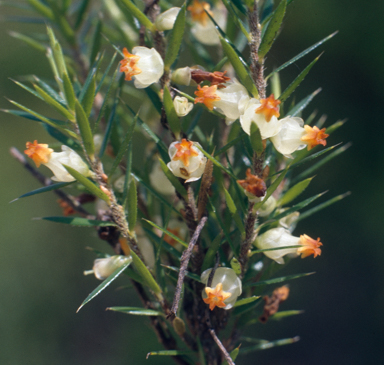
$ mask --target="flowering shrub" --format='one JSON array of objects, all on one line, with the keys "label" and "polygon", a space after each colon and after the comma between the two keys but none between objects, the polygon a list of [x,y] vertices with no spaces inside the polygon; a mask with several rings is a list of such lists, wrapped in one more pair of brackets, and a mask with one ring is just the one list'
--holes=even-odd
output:
[{"label": "flowering shrub", "polygon": [[[306,115],[307,108],[317,91],[296,102],[289,99],[319,58],[314,59],[289,85],[280,85],[279,73],[295,61],[317,48],[334,35],[327,37],[270,73],[264,74],[266,57],[280,29],[289,1],[281,0],[274,9],[268,1],[218,1],[214,4],[196,0],[175,8],[168,2],[162,3],[146,1],[139,6],[130,0],[104,0],[105,16],[97,20],[98,6],[84,1],[63,1],[63,6],[38,0],[27,2],[47,22],[48,44],[24,35],[22,39],[46,53],[52,70],[52,80],[44,82],[37,78],[33,87],[19,83],[24,89],[45,102],[60,115],[60,119],[51,118],[18,103],[11,102],[20,109],[7,112],[40,122],[60,146],[61,152],[54,152],[58,145],[27,142],[25,153],[35,164],[36,168],[15,148],[11,151],[36,178],[40,176],[36,169],[45,164],[53,173],[53,178],[39,179],[45,186],[24,196],[53,192],[59,195],[64,217],[50,217],[51,222],[95,227],[100,238],[112,247],[112,256],[107,247],[95,259],[92,272],[101,282],[84,301],[78,310],[99,295],[124,271],[143,302],[143,308],[113,307],[109,310],[146,316],[165,350],[148,354],[170,356],[179,364],[202,364],[235,363],[236,357],[259,348],[240,346],[237,334],[256,317],[264,324],[277,313],[282,302],[289,301],[289,290],[286,285],[275,289],[274,284],[306,276],[302,274],[275,277],[280,267],[299,257],[312,259],[321,255],[323,243],[305,234],[295,237],[294,232],[297,222],[340,200],[345,195],[332,198],[316,206],[308,208],[321,194],[304,199],[300,197],[312,180],[314,172],[334,156],[328,152],[335,148],[332,134],[342,123],[335,123],[323,128],[324,119]],[[264,348],[296,342],[295,337],[271,343]],[[93,202],[95,207],[90,211],[83,204]],[[231,327],[225,336],[222,331],[226,326]],[[322,232],[310,232],[315,238]],[[288,311],[284,316],[296,314]]]}]

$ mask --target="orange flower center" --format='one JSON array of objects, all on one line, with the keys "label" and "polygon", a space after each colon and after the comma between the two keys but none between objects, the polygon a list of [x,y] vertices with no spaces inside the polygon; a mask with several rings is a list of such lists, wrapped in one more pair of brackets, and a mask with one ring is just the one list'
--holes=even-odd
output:
[{"label": "orange flower center", "polygon": [[191,12],[192,20],[200,23],[204,26],[206,25],[209,18],[205,10],[210,13],[211,16],[212,14],[210,11],[210,5],[206,2],[201,2],[197,0],[194,0],[192,5],[188,6],[187,10]]},{"label": "orange flower center", "polygon": [[175,146],[177,150],[177,151],[173,158],[171,159],[174,161],[180,160],[183,162],[184,166],[188,167],[190,162],[189,159],[192,157],[198,156],[198,154],[193,148],[192,150],[193,144],[193,142],[182,139],[181,143],[176,143]]},{"label": "orange flower center", "polygon": [[261,106],[256,109],[255,113],[259,114],[263,113],[267,122],[271,120],[272,116],[275,116],[277,119],[280,115],[279,110],[279,105],[282,101],[274,99],[274,94],[271,94],[268,98],[262,99],[260,99]]},{"label": "orange flower center", "polygon": [[320,144],[324,146],[326,146],[327,143],[325,139],[329,136],[329,135],[325,133],[325,128],[319,130],[319,128],[315,126],[313,128],[309,125],[305,125],[304,128],[307,134],[302,137],[301,140],[308,145],[307,147],[309,152],[312,148]]},{"label": "orange flower center", "polygon": [[50,154],[54,151],[52,150],[54,149],[48,148],[48,144],[39,144],[36,139],[33,143],[29,142],[26,143],[26,147],[27,149],[23,152],[34,161],[37,167],[41,167],[40,166],[42,162],[44,164],[48,162]]},{"label": "orange flower center", "polygon": [[198,90],[193,93],[197,96],[197,97],[194,102],[195,104],[199,103],[203,103],[209,110],[213,110],[214,106],[213,104],[215,101],[219,101],[221,99],[216,93],[217,89],[217,85],[200,87],[200,85],[198,85]]},{"label": "orange flower center", "polygon": [[141,69],[137,67],[137,62],[139,61],[140,57],[141,56],[134,55],[130,53],[129,52],[126,48],[123,48],[123,53],[125,57],[124,59],[120,61],[121,64],[120,68],[120,72],[124,72],[125,74],[125,80],[129,81],[133,78],[131,77],[139,74],[143,71]]},{"label": "orange flower center", "polygon": [[267,189],[264,180],[254,175],[251,174],[251,170],[249,167],[246,172],[247,176],[245,180],[237,180],[238,183],[247,191],[257,197],[261,197],[265,195]]},{"label": "orange flower center", "polygon": [[307,235],[305,235],[305,234],[300,236],[300,243],[303,247],[298,248],[298,254],[301,254],[301,257],[304,258],[313,254],[314,258],[321,255],[321,251],[320,246],[322,246],[322,244],[319,237],[316,241]]},{"label": "orange flower center", "polygon": [[222,283],[218,283],[215,288],[205,287],[205,291],[208,297],[207,298],[203,298],[203,301],[207,304],[209,304],[209,309],[212,311],[216,306],[220,308],[224,308],[226,305],[224,301],[229,298],[232,294],[228,292],[224,292],[222,288]]}]

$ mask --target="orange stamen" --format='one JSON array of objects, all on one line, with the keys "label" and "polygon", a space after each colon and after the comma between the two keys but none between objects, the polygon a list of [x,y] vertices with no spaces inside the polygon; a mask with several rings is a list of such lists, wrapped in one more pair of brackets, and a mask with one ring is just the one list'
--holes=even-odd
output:
[{"label": "orange stamen", "polygon": [[206,25],[209,18],[205,11],[205,10],[210,13],[211,16],[212,14],[210,11],[210,5],[206,2],[203,1],[201,2],[197,0],[194,0],[192,5],[188,6],[187,10],[191,12],[192,20],[200,23],[204,26]]},{"label": "orange stamen", "polygon": [[176,143],[175,146],[177,150],[177,151],[173,158],[171,159],[174,161],[180,160],[183,162],[184,166],[188,167],[189,165],[189,160],[191,157],[198,156],[198,154],[193,148],[192,150],[193,144],[193,142],[182,139],[181,143]]},{"label": "orange stamen", "polygon": [[247,176],[245,180],[237,180],[237,181],[245,190],[254,195],[257,197],[261,197],[265,195],[267,189],[266,186],[265,182],[260,178],[255,175],[252,175],[251,170],[249,167],[246,172]]},{"label": "orange stamen", "polygon": [[54,149],[48,148],[48,144],[39,144],[36,139],[33,143],[29,142],[26,143],[26,147],[27,149],[23,152],[34,161],[37,167],[41,167],[40,166],[42,162],[44,164],[48,162],[50,154],[54,151],[52,150]]},{"label": "orange stamen", "polygon": [[310,150],[314,147],[320,144],[324,146],[326,146],[327,143],[325,139],[330,136],[329,135],[325,133],[326,128],[319,130],[319,128],[315,126],[312,129],[312,127],[308,125],[304,125],[304,128],[307,134],[302,137],[301,140],[309,146],[307,146],[308,150]]},{"label": "orange stamen", "polygon": [[255,113],[259,114],[263,113],[267,122],[271,120],[272,116],[274,116],[278,118],[280,115],[279,110],[279,106],[278,106],[281,102],[282,101],[274,99],[274,94],[271,94],[268,98],[262,99],[260,99],[261,106],[256,109]]},{"label": "orange stamen", "polygon": [[216,93],[217,89],[217,85],[210,86],[210,87],[206,86],[200,87],[200,85],[198,85],[198,90],[193,93],[197,96],[197,97],[194,102],[195,104],[199,103],[203,103],[209,110],[213,110],[214,106],[213,104],[215,101],[219,101],[221,99]]},{"label": "orange stamen", "polygon": [[229,298],[232,294],[228,292],[224,292],[222,288],[222,283],[218,283],[215,288],[205,287],[205,291],[208,297],[207,298],[203,298],[203,301],[207,304],[209,304],[209,309],[212,311],[216,306],[220,308],[223,308],[227,306],[224,302],[224,301]]},{"label": "orange stamen", "polygon": [[300,243],[303,247],[298,248],[298,254],[301,254],[301,258],[304,258],[309,256],[313,254],[314,258],[321,255],[321,251],[320,246],[322,246],[322,244],[319,237],[317,240],[312,239],[312,238],[305,234],[300,236]]},{"label": "orange stamen", "polygon": [[125,80],[129,81],[133,78],[131,77],[139,74],[143,71],[141,69],[137,67],[137,62],[139,61],[140,57],[141,56],[134,55],[128,52],[127,48],[123,48],[123,53],[125,57],[124,59],[120,61],[121,65],[120,68],[120,72],[124,72],[125,74]]}]

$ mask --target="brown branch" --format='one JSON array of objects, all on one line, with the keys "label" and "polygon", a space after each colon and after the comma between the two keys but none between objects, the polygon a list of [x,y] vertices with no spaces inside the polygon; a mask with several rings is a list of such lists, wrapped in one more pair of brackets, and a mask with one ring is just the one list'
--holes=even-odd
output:
[{"label": "brown branch", "polygon": [[235,365],[235,364],[230,356],[228,352],[220,340],[217,336],[214,329],[210,328],[209,331],[214,340],[220,349],[226,360],[229,365]]},{"label": "brown branch", "polygon": [[[25,167],[27,171],[30,172],[32,176],[36,178],[41,184],[45,186],[49,186],[54,184],[52,180],[42,174],[38,171],[30,164],[22,153],[15,147],[10,147],[10,154]],[[57,189],[52,191],[68,204],[72,208],[82,215],[88,218],[94,218],[94,216],[84,209],[78,201],[72,196],[59,189]]]},{"label": "brown branch", "polygon": [[264,78],[264,60],[259,58],[258,52],[261,41],[261,28],[259,22],[258,0],[254,0],[253,10],[249,12],[249,16],[250,38],[251,36],[250,45],[250,49],[251,63],[250,67],[253,80],[255,83],[259,93],[260,98],[266,98],[266,82]]},{"label": "brown branch", "polygon": [[174,297],[173,303],[170,312],[167,317],[169,319],[172,321],[176,316],[179,304],[181,293],[182,287],[186,273],[187,267],[193,251],[193,249],[198,240],[200,234],[208,218],[204,216],[199,223],[189,243],[187,250],[184,251],[181,260],[179,274]]},{"label": "brown branch", "polygon": [[249,205],[248,210],[248,214],[246,219],[245,230],[245,238],[241,245],[239,259],[238,259],[241,265],[242,272],[241,276],[243,276],[245,271],[246,265],[248,261],[248,252],[252,244],[254,237],[254,228],[257,216],[254,212],[253,214],[253,208],[255,204],[250,202]]}]

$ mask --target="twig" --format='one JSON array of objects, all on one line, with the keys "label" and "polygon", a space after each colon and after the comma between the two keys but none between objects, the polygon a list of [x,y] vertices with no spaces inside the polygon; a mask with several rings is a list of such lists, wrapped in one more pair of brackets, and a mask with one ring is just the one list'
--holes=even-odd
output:
[{"label": "twig", "polygon": [[209,331],[214,340],[220,349],[224,356],[226,360],[229,365],[235,365],[235,364],[230,356],[228,352],[217,336],[214,329],[210,328]]},{"label": "twig", "polygon": [[[30,172],[32,176],[36,178],[41,184],[45,186],[49,186],[53,184],[53,181],[49,178],[45,176],[38,171],[30,164],[28,162],[23,154],[15,147],[11,147],[10,150],[11,155],[24,166],[28,172]],[[77,200],[72,196],[66,193],[59,189],[52,191],[79,213],[88,218],[95,218],[89,212],[85,210]]]},{"label": "twig", "polygon": [[172,321],[175,317],[178,309],[181,293],[182,287],[186,273],[189,261],[192,254],[193,249],[206,222],[208,218],[204,216],[199,223],[189,243],[187,250],[184,251],[181,260],[180,269],[173,302],[170,312],[166,317]]},{"label": "twig", "polygon": [[258,52],[261,41],[261,31],[259,23],[258,1],[254,0],[253,11],[249,11],[249,23],[251,39],[250,43],[251,69],[252,78],[256,85],[259,93],[260,98],[265,98],[266,94],[266,83],[264,77],[264,60],[259,58]]}]

